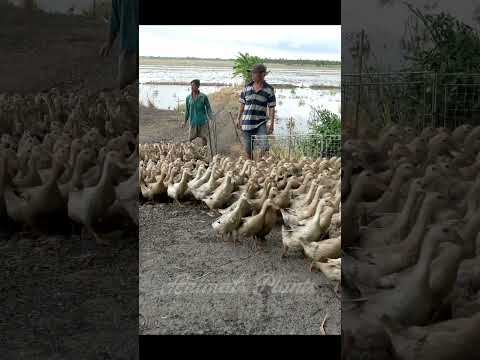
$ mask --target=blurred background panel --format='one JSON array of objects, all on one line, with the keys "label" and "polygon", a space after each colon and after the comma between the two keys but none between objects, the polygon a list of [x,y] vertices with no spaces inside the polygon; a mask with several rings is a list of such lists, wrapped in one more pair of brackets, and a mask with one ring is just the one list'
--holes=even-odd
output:
[{"label": "blurred background panel", "polygon": [[2,285],[0,331],[4,336],[2,349],[4,358],[62,359],[138,358],[138,175],[138,73],[138,2],[100,1],[57,1],[37,1],[13,2],[0,0],[0,181],[0,236]]},{"label": "blurred background panel", "polygon": [[480,39],[477,1],[419,1],[412,3],[401,1],[371,1],[342,1],[342,233],[342,356],[346,359],[379,359],[476,358],[469,350],[478,346],[474,338],[480,322],[478,264],[480,232],[480,70],[479,61]]}]

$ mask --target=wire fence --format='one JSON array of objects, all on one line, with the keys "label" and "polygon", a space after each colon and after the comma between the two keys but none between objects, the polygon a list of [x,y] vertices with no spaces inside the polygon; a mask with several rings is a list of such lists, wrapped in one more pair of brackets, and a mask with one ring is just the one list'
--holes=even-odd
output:
[{"label": "wire fence", "polygon": [[265,151],[268,150],[268,154],[277,158],[289,160],[305,157],[313,158],[326,157],[341,156],[341,135],[300,134],[292,135],[256,135],[252,136],[252,158],[256,160],[260,159]]},{"label": "wire fence", "polygon": [[480,124],[480,74],[458,73],[409,72],[393,72],[389,73],[342,74],[342,118],[349,123],[356,130],[365,122],[376,127],[380,127],[393,123],[410,126],[421,129],[427,126],[453,128],[461,124],[468,123],[475,125]]}]

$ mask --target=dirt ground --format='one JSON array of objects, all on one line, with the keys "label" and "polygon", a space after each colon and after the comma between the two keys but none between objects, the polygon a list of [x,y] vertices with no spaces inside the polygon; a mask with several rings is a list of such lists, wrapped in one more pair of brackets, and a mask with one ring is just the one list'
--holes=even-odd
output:
[{"label": "dirt ground", "polygon": [[112,56],[105,58],[99,57],[99,51],[108,34],[108,25],[101,20],[88,17],[45,13],[38,11],[28,15],[21,9],[0,2],[0,51],[4,56],[0,56],[0,92],[38,92],[55,87],[82,86],[92,91],[104,88],[112,88],[115,84],[116,65],[117,61],[115,55],[119,53],[117,47],[113,51]]},{"label": "dirt ground", "polygon": [[334,286],[319,272],[309,273],[307,263],[299,251],[290,251],[288,256],[282,259],[281,233],[278,226],[267,238],[267,244],[263,250],[255,249],[251,240],[245,239],[234,247],[232,243],[215,238],[211,224],[214,219],[208,215],[208,207],[189,202],[182,207],[169,203],[146,203],[140,206],[139,267],[139,294],[140,334],[320,334],[320,324],[327,313],[328,318],[325,324],[326,334],[339,334],[341,323],[340,301],[334,291]]},{"label": "dirt ground", "polygon": [[[215,128],[211,127],[212,141],[213,142],[215,131],[217,140],[216,144],[218,153],[235,156],[239,155],[243,150],[241,131],[234,127],[231,114],[235,117],[238,111],[239,104],[238,100],[241,89],[240,87],[225,87],[219,91],[209,95],[211,106],[215,114],[214,118]],[[140,135],[140,143],[147,143],[163,141],[171,142],[188,141],[188,126],[183,128],[179,125],[184,122],[183,114],[178,114],[174,111],[157,109],[153,105],[147,106],[140,105],[140,117],[139,121]],[[199,138],[193,141],[200,142]]]},{"label": "dirt ground", "polygon": [[[0,285],[0,339],[1,357],[7,359],[138,359],[138,234],[135,228],[129,233],[116,234],[122,239],[120,246],[104,246],[98,249],[96,256],[88,262],[78,258],[79,235],[67,235],[32,237],[26,234],[15,240],[0,227],[0,271],[2,278]],[[105,59],[98,57],[98,52],[106,37],[106,24],[85,17],[36,13],[28,16],[22,10],[0,3],[0,92],[14,92],[25,93],[42,91],[53,86],[67,88],[83,87],[94,93],[98,89],[115,87],[116,59],[114,55]]]},{"label": "dirt ground", "polygon": [[[332,285],[321,273],[308,271],[308,265],[300,251],[292,251],[286,259],[281,258],[282,248],[280,226],[267,236],[266,252],[256,252],[251,241],[245,240],[234,248],[232,244],[215,238],[211,224],[215,218],[208,216],[208,208],[202,204],[190,202],[181,207],[172,203],[149,203],[140,206],[139,217],[140,224],[139,239],[140,334],[320,334],[320,325],[327,312],[328,316],[325,326],[326,334],[340,334],[341,318],[341,305]],[[186,140],[187,130],[179,127],[175,112],[140,106],[140,143],[165,141],[177,142]],[[222,116],[217,127],[220,151],[233,156],[240,151],[230,119]]]}]

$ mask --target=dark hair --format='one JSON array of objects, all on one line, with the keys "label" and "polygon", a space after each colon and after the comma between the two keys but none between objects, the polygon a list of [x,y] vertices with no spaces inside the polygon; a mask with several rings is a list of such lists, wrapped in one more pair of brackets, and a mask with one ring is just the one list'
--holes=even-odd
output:
[{"label": "dark hair", "polygon": [[199,86],[200,88],[200,80],[196,79],[195,79],[191,81],[191,84],[196,84],[198,88]]}]

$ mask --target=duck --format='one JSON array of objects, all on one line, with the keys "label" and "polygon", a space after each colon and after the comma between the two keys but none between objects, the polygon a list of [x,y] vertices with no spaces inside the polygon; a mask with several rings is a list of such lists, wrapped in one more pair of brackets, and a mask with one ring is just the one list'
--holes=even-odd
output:
[{"label": "duck", "polygon": [[430,282],[431,270],[431,264],[440,242],[457,242],[459,237],[455,230],[449,226],[437,224],[431,227],[428,231],[423,243],[419,259],[415,266],[404,276],[398,281],[396,286],[392,289],[385,290],[371,296],[363,308],[364,312],[379,319],[382,315],[387,314],[395,321],[401,321],[406,325],[418,325],[427,323],[434,306],[438,303],[438,298],[434,296]]},{"label": "duck", "polygon": [[212,210],[217,209],[222,207],[226,204],[230,197],[234,187],[234,184],[232,183],[233,171],[228,171],[222,183],[214,192],[210,197],[203,199],[203,202]]},{"label": "duck", "polygon": [[340,237],[326,239],[319,241],[306,242],[304,238],[300,237],[299,239],[302,245],[303,249],[305,255],[312,260],[310,267],[311,272],[315,262],[320,262],[325,260],[329,258],[336,258],[340,257],[341,249],[341,237]]},{"label": "duck", "polygon": [[480,331],[480,311],[473,316],[468,318],[456,318],[425,326],[406,326],[397,321],[393,320],[389,315],[384,315],[381,320],[391,340],[396,358],[401,360],[414,359],[422,360],[433,359],[445,360],[457,358],[475,360],[480,350],[480,346],[478,341],[478,335]]},{"label": "duck", "polygon": [[58,180],[64,169],[61,153],[64,153],[65,149],[60,149],[54,156],[53,170],[50,179],[43,184],[36,186],[25,188],[18,192],[10,187],[6,188],[4,194],[5,203],[8,216],[15,222],[33,229],[45,230],[44,227],[48,226],[49,222],[44,220],[52,217],[61,219],[65,213],[66,204],[58,187]]},{"label": "duck", "polygon": [[279,207],[271,199],[267,199],[262,206],[261,211],[257,214],[253,216],[242,218],[240,226],[238,230],[238,234],[244,237],[252,237],[256,238],[261,231],[264,225],[266,212],[271,207],[276,210],[279,210]]},{"label": "duck", "polygon": [[167,188],[167,192],[168,196],[174,200],[178,205],[181,205],[179,201],[180,198],[183,197],[186,192],[188,188],[187,182],[189,178],[192,174],[186,169],[184,169],[182,175],[180,182],[176,183],[169,183]]},{"label": "duck", "polygon": [[245,193],[240,196],[239,200],[235,203],[233,209],[229,212],[224,214],[212,223],[212,227],[216,234],[222,235],[222,239],[226,234],[230,237],[233,236],[234,242],[234,247],[238,236],[238,229],[242,223],[242,219],[244,215],[248,205],[247,200],[247,196]]},{"label": "duck", "polygon": [[90,167],[94,165],[95,157],[95,152],[92,148],[87,148],[82,150],[78,154],[75,159],[75,163],[73,173],[69,181],[65,183],[60,185],[59,188],[63,198],[67,201],[69,192],[83,187],[82,177],[81,176],[84,171]]},{"label": "duck", "polygon": [[[314,215],[316,209],[319,202],[323,200],[325,204],[327,199],[331,196],[325,196],[328,190],[324,185],[319,185],[316,190],[314,197],[310,203],[305,205],[307,207],[296,209],[281,209],[284,213],[284,219],[288,219],[288,223],[298,224],[299,221],[306,219]],[[322,195],[326,197],[321,199]]]},{"label": "duck", "polygon": [[319,270],[331,281],[340,283],[341,279],[341,266],[342,258],[336,258],[332,259],[328,258],[323,261],[316,261],[312,262],[311,271],[314,267]]},{"label": "duck", "polygon": [[333,207],[325,206],[319,201],[315,215],[303,223],[296,226],[290,226],[282,225],[282,236],[283,250],[282,257],[285,257],[290,248],[301,248],[302,244],[301,239],[306,242],[317,241],[325,234],[329,227],[332,216],[335,211]]},{"label": "duck", "polygon": [[[68,203],[68,215],[71,220],[82,226],[82,232],[81,239],[84,252],[89,241],[95,249],[95,244],[102,242],[99,236],[95,231],[95,227],[113,204],[116,200],[115,183],[115,178],[119,170],[126,169],[126,165],[122,163],[122,157],[117,151],[110,151],[105,156],[103,172],[100,181],[95,186],[87,187],[77,191],[72,191],[69,196]],[[93,237],[93,244],[89,238],[89,235]]]}]

